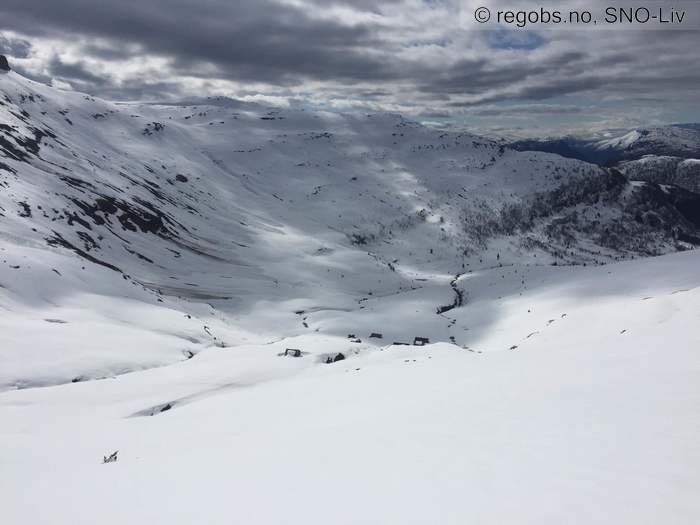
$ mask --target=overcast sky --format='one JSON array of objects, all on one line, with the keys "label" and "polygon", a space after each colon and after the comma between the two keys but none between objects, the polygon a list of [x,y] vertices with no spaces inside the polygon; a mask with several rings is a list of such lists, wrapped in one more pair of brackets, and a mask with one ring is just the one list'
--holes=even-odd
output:
[{"label": "overcast sky", "polygon": [[[663,123],[700,121],[700,24],[700,2],[685,3],[689,22],[672,30],[654,30],[649,27],[604,29],[549,28],[539,25],[524,29],[474,21],[474,9],[485,5],[494,13],[506,7],[538,9],[548,0],[196,0],[1,0],[0,5],[0,51],[8,55],[16,71],[40,81],[117,100],[156,100],[221,95],[279,105],[297,105],[344,110],[391,110],[425,121],[458,125],[505,134],[535,134],[631,127]],[[558,8],[585,8],[595,12],[615,0],[560,0]]]}]

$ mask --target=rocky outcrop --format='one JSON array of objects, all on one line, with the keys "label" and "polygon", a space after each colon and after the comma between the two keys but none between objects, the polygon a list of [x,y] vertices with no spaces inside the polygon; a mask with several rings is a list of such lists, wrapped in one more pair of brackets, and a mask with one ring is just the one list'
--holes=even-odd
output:
[{"label": "rocky outcrop", "polygon": [[0,55],[0,71],[4,71],[7,72],[11,70],[7,59],[4,55]]},{"label": "rocky outcrop", "polygon": [[643,181],[666,185],[674,185],[692,192],[700,193],[700,160],[694,159],[684,159],[679,157],[659,156],[648,155],[638,160],[621,163],[619,169],[627,179]]},{"label": "rocky outcrop", "polygon": [[521,238],[523,247],[527,249],[538,248],[551,254],[564,264],[596,263],[603,253],[629,257],[659,255],[667,252],[670,247],[680,250],[700,245],[700,195],[675,186],[661,186],[655,182],[628,181],[618,170],[610,169],[602,175],[571,179],[553,190],[537,194],[532,198],[504,205],[498,217],[493,218],[486,229],[496,236],[500,234]]}]

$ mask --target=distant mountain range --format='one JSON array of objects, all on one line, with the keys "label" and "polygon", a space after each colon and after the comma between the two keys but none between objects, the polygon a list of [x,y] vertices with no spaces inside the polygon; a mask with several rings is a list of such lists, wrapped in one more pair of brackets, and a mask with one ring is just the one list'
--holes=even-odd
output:
[{"label": "distant mountain range", "polygon": [[700,192],[700,124],[691,123],[649,128],[642,128],[622,133],[618,133],[606,138],[583,138],[570,136],[555,138],[520,140],[509,143],[511,147],[520,151],[539,151],[551,153],[596,164],[605,167],[616,168],[630,180],[637,180],[681,187],[696,193]]},{"label": "distant mountain range", "polygon": [[622,161],[636,160],[647,155],[679,157],[683,159],[700,157],[700,124],[691,123],[649,128],[642,128],[622,133],[618,133],[602,139],[600,137],[588,138],[569,136],[539,139],[517,140],[509,145],[520,151],[543,151],[598,164],[602,166],[612,166]]}]

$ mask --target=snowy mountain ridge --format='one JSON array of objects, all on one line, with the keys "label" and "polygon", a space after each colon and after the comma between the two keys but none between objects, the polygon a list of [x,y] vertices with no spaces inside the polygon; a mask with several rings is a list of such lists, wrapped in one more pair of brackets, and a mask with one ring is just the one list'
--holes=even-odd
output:
[{"label": "snowy mountain ridge", "polygon": [[641,128],[630,130],[602,132],[591,136],[570,136],[508,141],[510,145],[520,151],[541,151],[559,154],[569,158],[574,158],[606,166],[613,166],[624,161],[634,161],[646,156],[669,156],[681,159],[697,159],[700,155],[700,124],[693,123]]}]

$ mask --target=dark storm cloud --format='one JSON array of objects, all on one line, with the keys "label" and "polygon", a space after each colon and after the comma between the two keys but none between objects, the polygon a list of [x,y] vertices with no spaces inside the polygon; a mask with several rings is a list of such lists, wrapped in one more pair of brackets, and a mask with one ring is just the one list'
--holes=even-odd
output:
[{"label": "dark storm cloud", "polygon": [[150,81],[150,80],[118,86],[106,86],[100,90],[100,94],[107,99],[121,101],[137,100],[142,101],[158,100],[165,101],[175,98],[183,98],[187,95],[183,92],[180,82],[164,81]]},{"label": "dark storm cloud", "polygon": [[130,58],[138,55],[142,53],[142,49],[138,46],[127,46],[116,44],[112,45],[104,44],[87,43],[83,45],[82,50],[85,54],[87,56],[108,61],[115,61]]},{"label": "dark storm cloud", "polygon": [[525,63],[515,64],[510,67],[495,68],[485,57],[479,59],[467,59],[461,60],[438,76],[431,78],[426,75],[425,83],[418,88],[424,92],[433,92],[459,94],[478,94],[490,87],[514,83],[534,74],[541,73],[547,68],[543,65],[530,65]]},{"label": "dark storm cloud", "polygon": [[53,57],[48,66],[50,76],[61,79],[76,81],[97,86],[106,84],[107,80],[103,77],[96,75],[90,71],[88,67],[81,63],[66,63],[57,57]]},{"label": "dark storm cloud", "polygon": [[[384,0],[380,2],[376,0],[309,0],[308,4],[312,5],[318,8],[326,8],[330,6],[338,6],[345,7],[350,6],[358,10],[374,13],[378,13],[382,12],[378,8],[380,4],[383,6],[400,5],[403,0]],[[430,0],[429,1],[425,3],[430,3]]]},{"label": "dark storm cloud", "polygon": [[18,58],[26,58],[29,54],[31,47],[31,43],[23,39],[13,38],[8,38],[0,35],[0,54],[3,54]]},{"label": "dark storm cloud", "polygon": [[533,100],[541,100],[567,94],[579,93],[579,92],[592,90],[603,85],[605,81],[600,78],[587,76],[576,78],[571,78],[559,79],[548,84],[526,87],[519,91],[518,98]]},{"label": "dark storm cloud", "polygon": [[[146,54],[168,57],[172,74],[206,78],[217,78],[282,85],[297,85],[307,80],[348,83],[411,82],[420,91],[433,94],[479,94],[499,86],[509,85],[534,75],[542,75],[582,56],[580,52],[571,52],[549,59],[545,64],[526,61],[504,65],[491,62],[488,57],[461,60],[437,72],[433,64],[409,61],[397,55],[395,45],[382,38],[381,28],[368,22],[351,24],[313,17],[313,12],[268,0],[207,0],[196,2],[181,0],[126,0],[100,3],[88,0],[64,0],[59,3],[40,0],[4,0],[0,6],[0,28],[12,29],[31,35],[62,37],[66,32],[95,37],[107,42],[99,45],[91,43],[82,48],[86,55],[109,61]],[[344,6],[371,12],[376,11],[377,2],[358,0],[314,1],[317,11],[332,6]],[[76,70],[74,80],[88,82],[83,68]],[[71,80],[67,66],[58,69],[62,79]],[[402,0],[393,0],[382,5],[399,5]],[[95,89],[103,86],[102,79],[95,79]]]},{"label": "dark storm cloud", "polygon": [[63,0],[59,3],[42,0],[4,0],[0,5],[0,28],[38,36],[62,36],[68,32],[114,41],[113,47],[91,48],[103,56],[118,55],[119,44],[138,44],[142,52],[173,58],[176,69],[201,75],[205,64],[215,64],[222,76],[238,80],[283,83],[294,83],[304,78],[350,80],[388,78],[387,65],[370,54],[369,49],[373,42],[373,29],[365,25],[352,26],[332,21],[313,18],[303,10],[279,4],[271,0],[202,0],[195,2],[188,0],[123,0],[111,2],[96,2],[92,0]]},{"label": "dark storm cloud", "polygon": [[[16,69],[36,79],[66,81],[75,88],[108,98],[133,99],[188,97],[214,87],[226,93],[244,97],[265,96],[283,98],[296,105],[306,102],[316,106],[385,108],[419,115],[471,114],[480,107],[484,118],[517,113],[493,109],[493,103],[532,105],[531,115],[556,114],[544,108],[542,101],[553,100],[552,108],[571,106],[564,98],[588,99],[588,105],[605,100],[654,99],[687,106],[697,103],[700,74],[695,64],[700,31],[656,31],[516,30],[497,26],[476,31],[471,11],[477,4],[498,7],[496,0],[185,0],[60,0],[1,0],[0,5],[0,30],[13,34],[0,40],[0,49],[19,60]],[[591,7],[603,0],[561,0],[559,5]],[[530,6],[530,0],[510,0],[508,4]],[[529,114],[523,107],[517,114]]]},{"label": "dark storm cloud", "polygon": [[469,113],[476,116],[500,116],[555,115],[575,114],[584,112],[584,107],[576,106],[543,105],[540,104],[536,105],[505,106],[499,107],[488,107],[474,110]]}]

